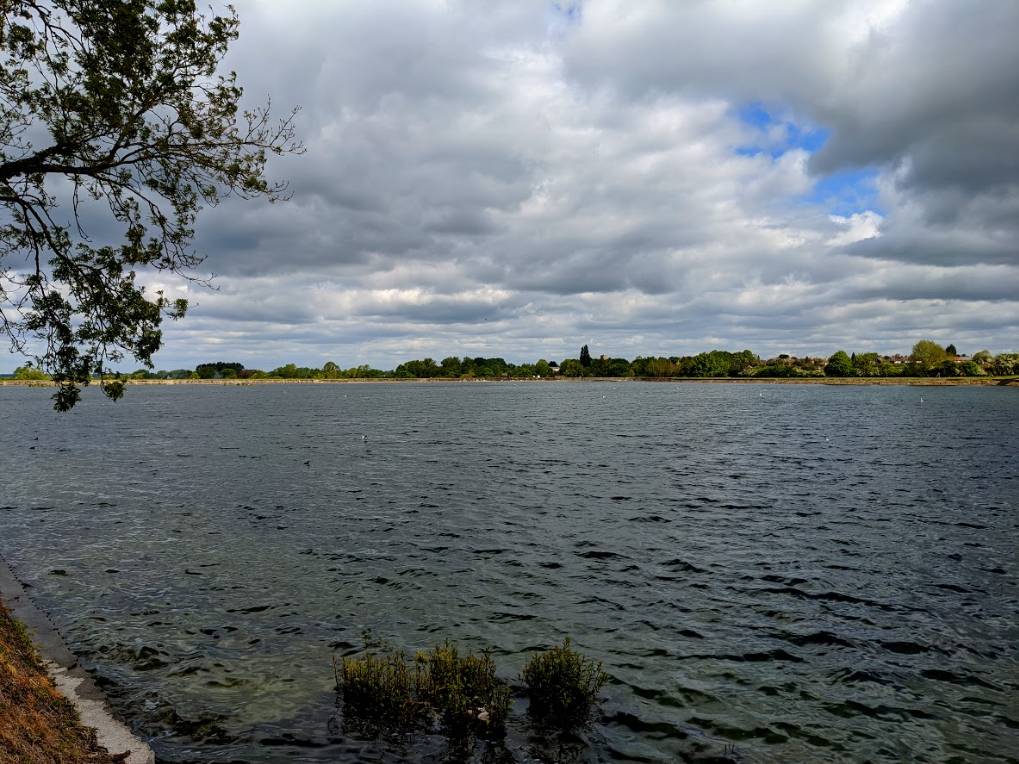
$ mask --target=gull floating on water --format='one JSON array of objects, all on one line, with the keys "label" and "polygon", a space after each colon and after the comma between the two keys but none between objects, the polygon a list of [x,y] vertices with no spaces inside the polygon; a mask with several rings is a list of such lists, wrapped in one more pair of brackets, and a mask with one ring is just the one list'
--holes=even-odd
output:
[{"label": "gull floating on water", "polygon": [[368,438],[369,437],[365,434],[363,434],[362,433],[361,438],[363,442],[367,442]]}]

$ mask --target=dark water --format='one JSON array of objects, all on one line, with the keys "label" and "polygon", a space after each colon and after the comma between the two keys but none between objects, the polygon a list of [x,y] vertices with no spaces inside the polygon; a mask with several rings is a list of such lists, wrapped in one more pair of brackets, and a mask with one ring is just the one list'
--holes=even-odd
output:
[{"label": "dark water", "polygon": [[[363,629],[411,650],[449,638],[494,649],[503,674],[514,677],[530,651],[572,635],[579,648],[603,661],[611,677],[596,721],[571,750],[582,761],[1017,761],[1019,737],[1019,389],[633,384],[465,384],[135,388],[117,405],[92,396],[66,417],[48,411],[45,390],[0,389],[0,551],[109,692],[118,711],[169,761],[336,761],[442,759],[440,744],[426,737],[387,745],[345,736],[335,710],[330,657],[358,648]],[[511,728],[509,746],[517,762],[553,757],[520,721]]]}]

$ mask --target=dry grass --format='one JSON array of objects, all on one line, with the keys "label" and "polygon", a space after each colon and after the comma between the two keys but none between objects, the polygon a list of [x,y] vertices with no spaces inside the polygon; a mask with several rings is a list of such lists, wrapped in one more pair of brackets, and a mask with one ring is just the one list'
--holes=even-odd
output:
[{"label": "dry grass", "polygon": [[95,731],[82,725],[74,706],[59,694],[45,670],[24,626],[14,619],[0,601],[0,764],[111,764],[117,760],[96,742]]}]

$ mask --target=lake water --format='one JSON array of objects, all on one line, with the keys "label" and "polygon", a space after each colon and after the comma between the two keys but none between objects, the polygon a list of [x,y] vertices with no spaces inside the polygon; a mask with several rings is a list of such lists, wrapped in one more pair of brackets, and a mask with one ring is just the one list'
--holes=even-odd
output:
[{"label": "lake water", "polygon": [[611,679],[593,724],[577,741],[532,738],[519,700],[502,760],[665,761],[1017,761],[1019,734],[1019,389],[667,384],[476,384],[133,387],[121,403],[108,403],[92,390],[68,416],[51,412],[45,389],[0,389],[0,552],[108,692],[116,709],[169,762],[442,760],[441,741],[425,737],[382,743],[345,735],[335,702],[330,657],[358,649],[363,630],[410,650],[450,639],[493,650],[502,675],[513,680],[530,652],[571,636],[579,649],[603,661]]}]

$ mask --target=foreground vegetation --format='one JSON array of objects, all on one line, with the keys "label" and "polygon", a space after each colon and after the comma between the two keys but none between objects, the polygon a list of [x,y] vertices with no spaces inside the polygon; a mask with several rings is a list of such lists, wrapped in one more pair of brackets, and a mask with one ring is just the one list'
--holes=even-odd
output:
[{"label": "foreground vegetation", "polygon": [[120,759],[111,755],[97,743],[95,730],[82,725],[74,706],[58,693],[52,680],[46,672],[26,630],[0,602],[0,764],[110,764]]},{"label": "foreground vegetation", "polygon": [[342,695],[347,723],[359,731],[380,734],[390,731],[408,732],[419,729],[431,730],[437,726],[450,737],[498,734],[503,730],[510,703],[509,685],[496,677],[494,662],[489,654],[462,654],[455,644],[448,642],[429,651],[418,652],[412,659],[400,650],[384,648],[380,653],[368,646],[361,656],[343,658],[336,670],[337,689]]},{"label": "foreground vegetation", "polygon": [[608,679],[600,662],[587,658],[571,648],[571,642],[568,637],[562,644],[532,657],[524,668],[522,674],[530,704],[528,713],[541,725],[568,729],[582,724],[589,718],[599,692]]},{"label": "foreground vegetation", "polygon": [[[370,646],[367,642],[362,654],[342,658],[334,667],[337,690],[342,701],[345,725],[357,732],[374,736],[422,731],[440,733],[462,746],[477,738],[498,738],[504,735],[513,693],[509,684],[497,676],[495,663],[489,653],[469,654],[450,641],[412,656],[387,646]],[[569,731],[588,723],[600,692],[608,678],[600,663],[576,652],[567,638],[563,644],[532,656],[522,671],[523,693],[529,700],[529,716],[537,728]]]}]

